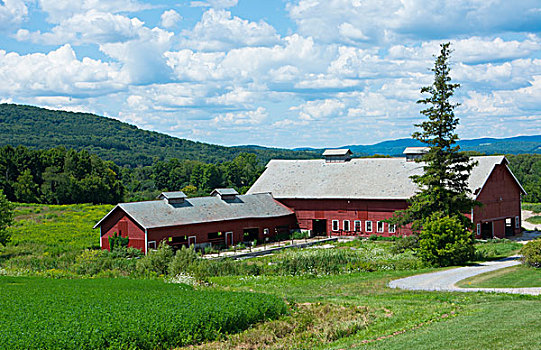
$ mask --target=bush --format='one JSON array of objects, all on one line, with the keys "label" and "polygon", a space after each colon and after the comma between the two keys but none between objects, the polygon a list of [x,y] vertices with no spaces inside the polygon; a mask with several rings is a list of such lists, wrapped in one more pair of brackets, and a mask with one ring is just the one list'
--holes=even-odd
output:
[{"label": "bush", "polygon": [[414,250],[418,248],[419,248],[419,237],[416,235],[408,235],[410,236],[405,236],[396,240],[391,251],[392,251],[393,254],[399,254],[404,252],[408,250]]},{"label": "bush", "polygon": [[528,242],[521,250],[522,258],[523,263],[533,267],[540,268],[541,266],[541,238],[533,241]]},{"label": "bush", "polygon": [[419,246],[417,253],[422,260],[432,265],[441,266],[449,266],[462,264],[472,259],[475,251],[474,246],[473,234],[464,227],[458,217],[440,216],[439,213],[435,213],[428,219],[424,223],[419,238]]},{"label": "bush", "polygon": [[172,249],[166,242],[161,242],[157,250],[152,250],[147,253],[147,255],[140,259],[137,263],[136,267],[138,272],[143,275],[153,274],[158,275],[166,275],[168,267],[172,259],[173,253]]},{"label": "bush", "polygon": [[197,254],[193,248],[188,248],[184,246],[179,250],[177,250],[176,254],[171,260],[168,266],[168,271],[169,275],[174,276],[184,273],[188,272],[189,266],[193,264],[198,258]]}]

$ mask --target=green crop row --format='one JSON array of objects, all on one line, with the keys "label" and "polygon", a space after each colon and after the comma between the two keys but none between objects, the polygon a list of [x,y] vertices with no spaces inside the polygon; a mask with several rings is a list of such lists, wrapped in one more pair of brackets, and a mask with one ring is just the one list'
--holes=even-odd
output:
[{"label": "green crop row", "polygon": [[215,339],[224,334],[238,332],[259,321],[276,318],[287,311],[283,301],[276,297],[262,294],[242,292],[229,292],[206,290],[195,290],[183,284],[168,284],[154,280],[109,279],[60,280],[31,277],[0,277],[0,349],[165,349]]}]

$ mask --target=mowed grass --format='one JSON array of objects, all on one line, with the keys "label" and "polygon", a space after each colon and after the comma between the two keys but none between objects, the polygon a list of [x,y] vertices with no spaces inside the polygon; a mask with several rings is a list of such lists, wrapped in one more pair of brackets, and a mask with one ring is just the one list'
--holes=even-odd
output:
[{"label": "mowed grass", "polygon": [[460,287],[502,288],[513,288],[536,287],[541,287],[541,269],[519,265],[478,275],[464,280],[459,283]]},{"label": "mowed grass", "polygon": [[286,306],[282,300],[272,296],[247,292],[229,292],[210,290],[195,290],[182,284],[167,284],[157,280],[101,279],[50,279],[34,277],[0,277],[0,349],[170,349],[171,347],[215,339],[226,333],[233,333],[246,329],[253,323],[274,318],[286,312]]},{"label": "mowed grass", "polygon": [[[540,343],[541,297],[480,293],[451,293],[404,291],[386,287],[389,280],[432,270],[413,271],[389,271],[354,273],[347,275],[322,276],[313,278],[302,276],[221,277],[212,279],[214,289],[229,291],[260,291],[279,296],[289,301],[292,306],[292,313],[275,321],[260,324],[225,340],[207,343],[194,348],[201,349],[359,349],[367,348],[426,349],[538,349]],[[350,317],[352,308],[362,310],[354,321]],[[337,317],[332,310],[346,310],[343,318]],[[522,319],[518,316],[535,308],[535,312]],[[309,318],[306,314],[306,307],[315,308]],[[451,326],[452,331],[446,331],[443,339],[441,330]],[[476,332],[484,324],[483,333]],[[513,332],[520,324],[521,332]],[[479,339],[475,334],[483,334]]]},{"label": "mowed grass", "polygon": [[528,221],[530,223],[537,225],[541,225],[541,216],[533,216],[525,220]]}]

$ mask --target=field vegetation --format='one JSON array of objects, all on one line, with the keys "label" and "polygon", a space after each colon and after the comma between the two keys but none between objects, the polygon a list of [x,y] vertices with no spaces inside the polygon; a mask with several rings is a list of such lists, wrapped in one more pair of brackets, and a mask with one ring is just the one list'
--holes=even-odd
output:
[{"label": "field vegetation", "polygon": [[[167,348],[184,345],[199,348],[263,349],[362,348],[399,348],[395,340],[404,339],[403,347],[430,348],[429,344],[448,345],[435,334],[445,324],[458,331],[468,332],[480,322],[494,322],[506,312],[516,316],[528,312],[529,323],[522,326],[529,334],[508,332],[507,328],[518,326],[511,320],[501,325],[499,330],[508,335],[508,343],[499,337],[471,338],[459,337],[463,348],[526,348],[524,339],[535,345],[539,338],[536,328],[540,327],[539,298],[476,293],[462,294],[400,291],[385,286],[392,279],[430,271],[414,253],[417,242],[411,238],[368,238],[334,243],[333,247],[284,250],[274,255],[239,261],[229,259],[203,260],[193,250],[185,249],[175,253],[164,247],[144,257],[135,249],[121,249],[111,252],[99,250],[98,231],[90,228],[113,206],[75,205],[37,205],[21,204],[15,211],[15,225],[11,227],[12,241],[0,251],[0,285],[0,329],[8,335],[0,337],[0,347],[17,348]],[[476,260],[488,260],[513,254],[520,248],[519,244],[504,239],[476,243]],[[418,344],[418,336],[433,343]],[[181,282],[185,284],[168,284],[163,281]],[[16,324],[31,325],[24,329]],[[13,310],[30,310],[21,313]],[[51,339],[61,339],[52,344]]]}]

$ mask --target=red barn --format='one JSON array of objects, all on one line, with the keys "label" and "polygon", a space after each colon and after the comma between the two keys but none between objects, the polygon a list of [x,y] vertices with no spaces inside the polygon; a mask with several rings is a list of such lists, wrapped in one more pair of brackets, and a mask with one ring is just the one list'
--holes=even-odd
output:
[{"label": "red barn", "polygon": [[[406,208],[408,199],[419,190],[410,177],[421,174],[423,170],[422,164],[413,161],[425,148],[410,148],[405,151],[406,158],[374,158],[352,159],[350,150],[339,150],[325,151],[323,160],[270,160],[265,171],[249,190],[248,194],[271,193],[275,199],[294,210],[300,228],[310,230],[317,235],[337,234],[360,235],[376,234],[385,236],[412,233],[408,228],[397,228],[382,221],[391,217],[395,211]],[[472,171],[469,181],[469,187],[475,199],[484,205],[467,214],[475,225],[477,237],[503,237],[520,232],[521,212],[521,195],[525,193],[508,167],[508,162],[504,156],[474,157],[478,164]]]},{"label": "red barn", "polygon": [[117,233],[124,237],[129,237],[129,246],[140,249],[146,253],[149,248],[156,248],[159,243],[164,240],[173,246],[192,245],[203,247],[213,244],[228,246],[241,242],[257,240],[261,242],[267,237],[271,237],[282,231],[288,231],[296,226],[296,220],[293,211],[277,201],[269,194],[239,195],[234,189],[218,189],[213,191],[210,197],[188,198],[181,192],[164,192],[157,198],[161,200],[118,204],[93,227],[100,227],[100,246],[104,249],[109,249],[109,237]]}]

